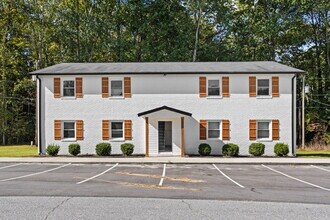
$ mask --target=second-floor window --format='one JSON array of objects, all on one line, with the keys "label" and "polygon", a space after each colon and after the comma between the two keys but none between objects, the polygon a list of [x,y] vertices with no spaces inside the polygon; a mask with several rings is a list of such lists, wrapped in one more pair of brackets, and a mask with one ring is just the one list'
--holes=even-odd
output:
[{"label": "second-floor window", "polygon": [[258,79],[257,82],[257,95],[260,96],[269,96],[270,94],[270,80],[268,79]]},{"label": "second-floor window", "polygon": [[63,96],[66,97],[71,97],[75,96],[75,81],[73,80],[64,80],[63,83]]},{"label": "second-floor window", "polygon": [[110,84],[111,88],[111,96],[114,97],[119,97],[123,96],[123,81],[121,80],[111,80],[111,86]]},{"label": "second-floor window", "polygon": [[208,80],[208,96],[220,96],[220,81],[218,80]]}]

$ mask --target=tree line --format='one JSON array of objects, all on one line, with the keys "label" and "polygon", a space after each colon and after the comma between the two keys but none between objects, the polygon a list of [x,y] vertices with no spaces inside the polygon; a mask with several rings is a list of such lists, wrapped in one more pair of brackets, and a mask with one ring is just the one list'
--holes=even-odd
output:
[{"label": "tree line", "polygon": [[[280,62],[306,71],[306,83],[310,89],[306,99],[306,135],[307,141],[324,144],[330,139],[329,129],[330,113],[329,75],[330,65],[330,40],[329,33],[330,2],[326,0],[160,0],[1,0],[0,5],[0,128],[2,144],[28,143],[35,138],[35,104],[36,92],[35,85],[28,73],[32,71],[62,62],[147,62],[156,61],[160,62],[171,61],[251,61],[264,60]],[[301,99],[299,95],[297,112],[301,116]],[[298,86],[299,94],[302,86]]]}]

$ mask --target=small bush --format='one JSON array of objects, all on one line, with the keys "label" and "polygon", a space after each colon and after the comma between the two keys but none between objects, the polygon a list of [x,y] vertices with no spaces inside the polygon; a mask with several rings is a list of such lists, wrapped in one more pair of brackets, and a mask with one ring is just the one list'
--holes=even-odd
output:
[{"label": "small bush", "polygon": [[199,146],[199,154],[202,156],[207,156],[211,154],[211,149],[210,145],[205,143],[201,143]]},{"label": "small bush", "polygon": [[276,145],[275,143],[274,149],[274,153],[278,156],[287,156],[287,155],[289,152],[289,148],[288,144],[282,143],[277,143]]},{"label": "small bush", "polygon": [[71,144],[68,146],[69,152],[71,155],[76,156],[79,154],[80,154],[80,145],[76,143],[77,144]]},{"label": "small bush", "polygon": [[59,145],[51,144],[50,146],[49,144],[46,150],[47,154],[51,156],[57,156],[58,153],[60,149],[60,146]]},{"label": "small bush", "polygon": [[134,145],[130,143],[125,143],[121,145],[121,150],[123,154],[123,155],[127,156],[132,155],[132,154],[134,150]]},{"label": "small bush", "polygon": [[254,156],[262,156],[264,154],[265,146],[264,144],[260,143],[252,143],[249,147],[249,153]]},{"label": "small bush", "polygon": [[96,145],[96,154],[99,156],[109,156],[111,152],[111,144],[109,143],[100,143]]},{"label": "small bush", "polygon": [[239,148],[238,145],[231,143],[227,143],[229,144],[225,144],[222,149],[222,152],[223,156],[238,156],[239,152]]}]

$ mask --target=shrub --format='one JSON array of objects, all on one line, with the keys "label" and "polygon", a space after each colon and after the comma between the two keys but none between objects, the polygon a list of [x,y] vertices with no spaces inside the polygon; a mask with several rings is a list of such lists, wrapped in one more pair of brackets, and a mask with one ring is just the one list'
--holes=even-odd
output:
[{"label": "shrub", "polygon": [[260,156],[264,154],[265,146],[264,144],[260,143],[252,143],[249,147],[249,153],[254,156]]},{"label": "shrub", "polygon": [[211,151],[211,149],[210,145],[205,143],[201,143],[199,146],[199,154],[202,156],[206,156],[210,155]]},{"label": "shrub", "polygon": [[229,144],[225,144],[222,149],[222,154],[225,156],[238,156],[239,152],[239,148],[238,145],[231,143],[227,143]]},{"label": "shrub", "polygon": [[51,156],[57,156],[58,153],[60,149],[60,146],[59,145],[51,144],[50,146],[49,144],[46,150],[47,154]]},{"label": "shrub", "polygon": [[134,150],[134,145],[130,143],[125,143],[121,145],[121,150],[123,154],[123,155],[127,156],[132,155],[132,154]]},{"label": "shrub", "polygon": [[289,154],[289,149],[288,144],[282,143],[277,143],[276,145],[275,143],[274,149],[274,153],[278,156],[287,156],[288,152]]},{"label": "shrub", "polygon": [[69,148],[69,153],[74,156],[78,156],[76,155],[80,154],[80,145],[76,143],[77,144],[71,144],[67,147]]},{"label": "shrub", "polygon": [[100,143],[96,145],[96,154],[99,156],[109,156],[111,152],[111,144],[109,143]]}]

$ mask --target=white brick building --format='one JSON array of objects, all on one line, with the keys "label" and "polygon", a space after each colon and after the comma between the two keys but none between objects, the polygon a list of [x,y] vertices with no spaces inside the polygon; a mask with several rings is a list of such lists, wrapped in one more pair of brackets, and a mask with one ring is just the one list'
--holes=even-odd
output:
[{"label": "white brick building", "polygon": [[60,154],[68,154],[67,146],[71,143],[80,143],[82,154],[95,154],[95,144],[102,142],[110,142],[112,146],[112,154],[121,154],[120,145],[126,141],[135,145],[134,154],[157,155],[165,154],[170,155],[198,154],[199,143],[207,143],[211,145],[213,155],[219,155],[225,142],[239,144],[241,155],[247,155],[249,146],[252,142],[261,142],[266,145],[265,154],[273,155],[274,144],[281,141],[290,145],[290,154],[295,154],[295,142],[296,124],[295,119],[296,75],[304,72],[275,62],[216,62],[194,63],[176,62],[178,63],[63,63],[30,73],[36,76],[38,88],[38,144],[40,153],[44,153],[48,144],[57,144],[61,146]]}]

